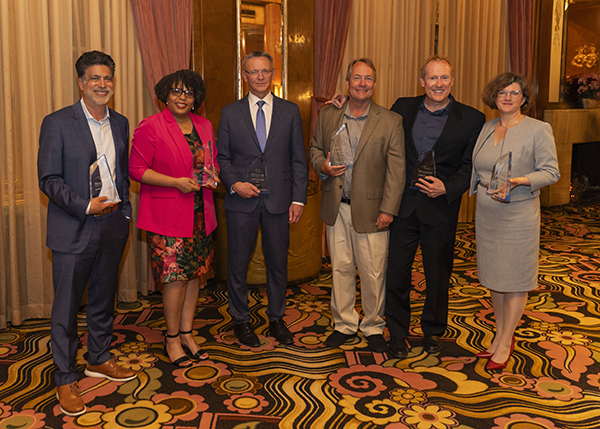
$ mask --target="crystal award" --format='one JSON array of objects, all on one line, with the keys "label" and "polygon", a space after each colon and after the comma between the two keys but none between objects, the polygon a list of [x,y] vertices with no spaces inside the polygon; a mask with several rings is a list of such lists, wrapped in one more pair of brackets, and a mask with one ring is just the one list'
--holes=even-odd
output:
[{"label": "crystal award", "polygon": [[349,166],[353,164],[353,153],[350,141],[349,131],[346,122],[333,134],[330,149],[330,166],[343,165]]},{"label": "crystal award", "polygon": [[418,189],[416,185],[421,178],[424,179],[428,176],[436,177],[435,157],[435,153],[433,149],[430,150],[419,155],[413,174],[410,186],[411,189]]},{"label": "crystal award", "polygon": [[200,186],[204,187],[208,187],[215,188],[218,184],[218,170],[214,164],[214,160],[212,150],[212,145],[210,140],[208,143],[209,154],[209,158],[206,157],[206,151],[204,157],[202,171],[200,171],[200,165],[197,164],[194,174],[196,181]]},{"label": "crystal award", "polygon": [[246,181],[252,184],[258,188],[261,194],[269,194],[269,189],[267,175],[267,168],[264,156],[259,156],[253,160],[247,168]]},{"label": "crystal award", "polygon": [[109,166],[105,155],[101,155],[89,168],[90,188],[90,194],[91,198],[107,196],[109,198],[103,203],[119,202],[121,201],[111,174]]},{"label": "crystal award", "polygon": [[497,159],[494,165],[491,176],[489,185],[486,193],[494,197],[495,199],[506,202],[510,202],[510,197],[511,187],[510,183],[511,175],[512,152],[508,152]]}]

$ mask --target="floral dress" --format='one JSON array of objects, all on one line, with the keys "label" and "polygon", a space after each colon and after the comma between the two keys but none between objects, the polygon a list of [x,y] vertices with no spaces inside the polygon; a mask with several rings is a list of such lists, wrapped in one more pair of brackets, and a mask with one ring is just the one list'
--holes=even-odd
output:
[{"label": "floral dress", "polygon": [[[206,284],[206,277],[211,268],[214,255],[212,236],[205,233],[203,190],[199,189],[194,195],[194,225],[192,237],[173,237],[147,232],[150,251],[152,272],[156,283],[170,283],[176,281],[183,281],[201,278],[201,284]],[[185,136],[193,156],[194,175],[202,178],[204,165],[204,152],[201,141],[195,129]]]}]

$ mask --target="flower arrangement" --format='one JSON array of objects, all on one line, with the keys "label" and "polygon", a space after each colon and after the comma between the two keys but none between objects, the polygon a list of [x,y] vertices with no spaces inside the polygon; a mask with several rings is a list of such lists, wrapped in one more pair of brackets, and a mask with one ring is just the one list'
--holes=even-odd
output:
[{"label": "flower arrangement", "polygon": [[577,95],[579,99],[593,99],[600,100],[600,78],[598,73],[592,73],[587,75],[582,75],[577,78]]}]

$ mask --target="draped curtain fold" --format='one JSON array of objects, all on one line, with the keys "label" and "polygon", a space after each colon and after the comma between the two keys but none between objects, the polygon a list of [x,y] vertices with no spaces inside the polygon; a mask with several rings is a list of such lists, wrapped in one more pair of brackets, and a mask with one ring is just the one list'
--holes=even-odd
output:
[{"label": "draped curtain fold", "polygon": [[344,67],[339,74],[338,92],[346,93],[345,78],[347,65],[355,58],[367,57],[372,59],[377,71],[377,86],[373,96],[374,101],[387,108],[391,107],[397,97],[417,95],[420,87],[419,80],[419,70],[422,63],[434,51],[435,8],[436,0],[378,0],[375,8],[373,0],[354,0],[346,49],[343,61]]},{"label": "draped curtain fold", "polygon": [[[390,107],[397,97],[412,96],[424,93],[419,82],[419,70],[425,59],[435,52],[436,19],[438,24],[437,54],[450,58],[455,70],[455,80],[452,93],[457,100],[483,111],[490,119],[496,115],[482,103],[480,94],[486,83],[499,73],[506,70],[508,63],[507,40],[507,15],[504,0],[422,0],[417,2],[408,0],[377,0],[378,7],[373,7],[373,2],[368,0],[354,0],[346,49],[343,64],[347,64],[353,59],[359,57],[372,57],[377,69],[377,86],[373,99],[382,106]],[[465,193],[459,217],[459,221],[473,221],[475,212],[475,198],[470,199]],[[338,80],[338,92],[345,92],[345,71],[341,70]]]},{"label": "draped curtain fold", "polygon": [[[505,0],[451,0],[439,2],[439,33],[438,50],[439,54],[450,58],[455,68],[455,80],[452,92],[456,99],[485,113],[488,121],[498,115],[484,104],[481,98],[482,91],[486,84],[500,73],[508,71],[508,28],[506,4]],[[475,216],[476,196],[470,197],[465,192],[459,216],[459,221],[473,221]]]},{"label": "draped curtain fold", "polygon": [[[138,41],[146,73],[147,82],[152,94],[154,94],[154,86],[163,76],[181,69],[189,69],[191,52],[193,9],[192,0],[130,0],[134,23]],[[157,113],[160,109],[158,101],[154,96],[153,100]]]},{"label": "draped curtain fold", "polygon": [[[109,105],[129,118],[132,131],[141,119],[152,112],[152,102],[146,86],[141,59],[137,45],[131,14],[127,3],[120,0],[50,0],[42,2],[33,0],[14,1],[0,1],[0,157],[0,324],[0,328],[6,327],[9,322],[18,326],[24,319],[50,317],[53,297],[51,253],[45,245],[47,198],[38,190],[37,175],[37,156],[40,124],[45,115],[78,101],[79,97],[74,63],[81,53],[95,48],[111,55],[116,62],[115,81],[115,94]],[[137,299],[139,264],[135,257],[136,241],[133,234],[127,245],[122,262],[118,296],[120,301],[133,301]]]},{"label": "draped curtain fold", "polygon": [[352,4],[352,0],[315,0],[315,24],[314,63],[315,71],[314,94],[312,101],[310,135],[311,139],[320,108],[324,102],[332,98],[335,91],[337,78],[341,67],[347,39]]},{"label": "draped curtain fold", "polygon": [[[534,89],[536,86],[533,70],[534,44],[535,10],[535,0],[508,0],[507,6],[508,20],[508,34],[509,46],[510,70],[523,76],[529,81]],[[535,105],[529,114],[535,118]]]}]

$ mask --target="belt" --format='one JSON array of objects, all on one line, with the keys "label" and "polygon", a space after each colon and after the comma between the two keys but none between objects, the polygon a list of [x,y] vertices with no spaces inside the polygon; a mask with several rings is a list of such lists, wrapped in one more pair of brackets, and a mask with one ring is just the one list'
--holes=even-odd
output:
[{"label": "belt", "polygon": [[342,203],[350,205],[351,204],[351,200],[348,198],[343,198],[342,196],[341,201]]},{"label": "belt", "polygon": [[119,205],[113,205],[115,206],[108,207],[103,210],[99,213],[94,215],[95,217],[99,217],[112,212],[116,210],[118,206]]}]

